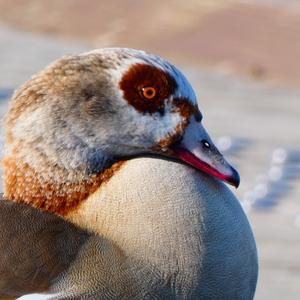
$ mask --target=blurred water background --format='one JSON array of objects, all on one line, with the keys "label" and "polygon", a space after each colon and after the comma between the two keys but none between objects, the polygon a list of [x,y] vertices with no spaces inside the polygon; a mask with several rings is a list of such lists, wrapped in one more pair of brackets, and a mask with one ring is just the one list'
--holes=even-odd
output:
[{"label": "blurred water background", "polygon": [[[134,47],[158,54],[168,59],[181,68],[192,83],[198,95],[200,108],[204,115],[203,122],[219,147],[236,166],[241,176],[241,186],[236,192],[250,220],[257,241],[260,264],[259,281],[255,300],[300,299],[300,38],[300,2],[296,0],[230,1],[220,0],[150,1],[126,0],[122,1],[44,0],[0,0],[0,114],[2,118],[7,108],[9,99],[14,89],[47,64],[63,55],[106,46]],[[0,144],[3,145],[3,130],[1,126]]]}]

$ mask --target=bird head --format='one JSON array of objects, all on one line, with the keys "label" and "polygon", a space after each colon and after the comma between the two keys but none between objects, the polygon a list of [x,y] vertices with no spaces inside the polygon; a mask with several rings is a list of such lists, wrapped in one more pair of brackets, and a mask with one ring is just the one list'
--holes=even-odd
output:
[{"label": "bird head", "polygon": [[6,152],[17,156],[37,170],[41,167],[43,159],[64,169],[89,174],[101,171],[109,163],[125,158],[149,154],[173,158],[181,161],[217,178],[238,187],[239,183],[239,176],[236,170],[229,165],[214,145],[202,124],[202,114],[198,108],[196,95],[187,79],[175,66],[157,56],[138,50],[119,48],[106,48],[74,56],[62,58],[35,76],[15,93],[6,121],[7,134],[6,145]]}]

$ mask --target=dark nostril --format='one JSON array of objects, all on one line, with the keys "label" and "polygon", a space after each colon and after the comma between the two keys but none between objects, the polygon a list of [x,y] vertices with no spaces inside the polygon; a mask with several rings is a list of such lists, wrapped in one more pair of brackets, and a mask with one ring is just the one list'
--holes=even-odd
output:
[{"label": "dark nostril", "polygon": [[211,147],[209,142],[205,139],[203,139],[202,141],[201,139],[201,144],[202,144],[204,148],[209,149]]}]

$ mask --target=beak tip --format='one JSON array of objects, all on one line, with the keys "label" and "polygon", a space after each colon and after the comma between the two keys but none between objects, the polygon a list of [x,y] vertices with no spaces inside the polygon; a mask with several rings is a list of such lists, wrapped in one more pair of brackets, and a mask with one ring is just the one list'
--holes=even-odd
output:
[{"label": "beak tip", "polygon": [[228,183],[230,183],[232,185],[237,189],[239,187],[240,183],[240,177],[238,172],[233,168],[231,168],[232,170],[232,174],[228,179]]}]

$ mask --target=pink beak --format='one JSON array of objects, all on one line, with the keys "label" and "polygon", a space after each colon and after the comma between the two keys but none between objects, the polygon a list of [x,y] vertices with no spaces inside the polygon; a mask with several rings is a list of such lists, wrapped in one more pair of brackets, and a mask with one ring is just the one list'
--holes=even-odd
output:
[{"label": "pink beak", "polygon": [[238,172],[224,159],[222,155],[214,145],[209,136],[200,122],[197,122],[193,117],[193,119],[185,130],[182,140],[173,144],[170,148],[173,151],[173,155],[180,160],[206,173],[211,175],[236,187],[237,188],[240,182],[240,178]]}]

